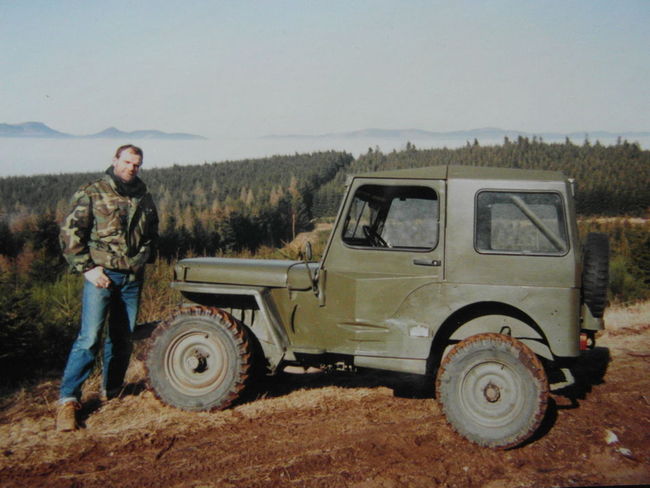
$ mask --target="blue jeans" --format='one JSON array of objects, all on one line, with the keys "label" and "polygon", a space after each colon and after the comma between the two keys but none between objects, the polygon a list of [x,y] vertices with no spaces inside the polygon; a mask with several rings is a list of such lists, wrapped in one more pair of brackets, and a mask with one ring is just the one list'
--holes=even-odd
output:
[{"label": "blue jeans", "polygon": [[138,281],[128,281],[129,274],[104,269],[105,274],[112,280],[110,288],[98,288],[86,280],[84,282],[81,317],[81,328],[70,352],[60,387],[60,402],[79,401],[81,397],[81,387],[92,371],[99,348],[103,326],[108,315],[108,324],[103,351],[103,388],[107,393],[121,388],[128,365],[132,349],[131,335],[135,326],[142,282]]}]

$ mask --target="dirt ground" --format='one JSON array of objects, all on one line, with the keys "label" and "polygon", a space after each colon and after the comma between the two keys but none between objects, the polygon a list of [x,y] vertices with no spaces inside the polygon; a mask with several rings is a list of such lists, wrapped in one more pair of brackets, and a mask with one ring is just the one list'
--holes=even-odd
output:
[{"label": "dirt ground", "polygon": [[436,401],[417,388],[411,378],[364,372],[305,375],[283,374],[267,384],[264,396],[217,413],[185,413],[161,404],[137,382],[139,362],[134,362],[130,378],[134,381],[122,397],[101,405],[92,391],[86,392],[83,414],[85,427],[75,433],[57,433],[54,429],[56,381],[18,392],[0,403],[0,487],[46,486],[51,487],[339,487],[373,488],[450,486],[475,487],[530,487],[650,484],[650,303],[630,308],[607,312],[607,331],[599,335],[598,347],[582,356],[577,373],[578,384],[571,396],[553,394],[550,410],[538,435],[523,447],[502,451],[480,448],[457,436],[447,424]]}]

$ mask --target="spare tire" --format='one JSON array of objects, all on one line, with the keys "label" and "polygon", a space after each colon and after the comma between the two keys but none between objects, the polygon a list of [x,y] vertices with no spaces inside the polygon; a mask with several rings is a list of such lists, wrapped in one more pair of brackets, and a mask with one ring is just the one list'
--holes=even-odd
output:
[{"label": "spare tire", "polygon": [[602,318],[607,300],[607,293],[609,278],[609,246],[608,235],[601,233],[589,233],[586,240],[583,251],[583,265],[582,288],[583,300],[595,318]]}]

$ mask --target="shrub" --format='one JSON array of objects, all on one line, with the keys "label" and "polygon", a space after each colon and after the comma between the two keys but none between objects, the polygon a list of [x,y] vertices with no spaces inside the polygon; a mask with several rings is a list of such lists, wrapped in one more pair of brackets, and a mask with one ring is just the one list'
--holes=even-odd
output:
[{"label": "shrub", "polygon": [[633,267],[630,259],[621,255],[612,258],[610,264],[610,292],[614,301],[623,302],[629,302],[643,299],[649,296],[647,287],[643,280],[630,271]]},{"label": "shrub", "polygon": [[34,366],[39,363],[39,333],[37,329],[37,325],[41,319],[40,311],[31,299],[30,293],[10,282],[7,276],[3,274],[0,278],[0,368],[3,372],[1,381],[7,385],[33,375]]}]

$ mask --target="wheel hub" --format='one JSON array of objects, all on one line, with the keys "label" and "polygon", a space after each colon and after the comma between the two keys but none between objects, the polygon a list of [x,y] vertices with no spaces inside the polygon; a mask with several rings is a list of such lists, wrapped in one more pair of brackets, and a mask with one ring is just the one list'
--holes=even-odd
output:
[{"label": "wheel hub", "polygon": [[500,400],[501,394],[499,387],[490,381],[487,386],[484,388],[483,393],[486,400],[490,403],[494,403]]},{"label": "wheel hub", "polygon": [[198,350],[194,350],[192,355],[186,359],[186,365],[189,370],[195,373],[201,373],[206,371],[208,365],[208,361],[209,353],[204,353]]}]

